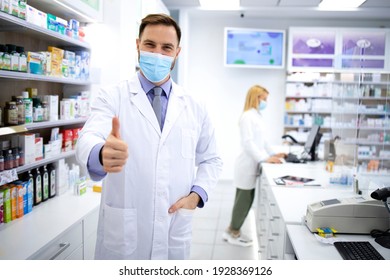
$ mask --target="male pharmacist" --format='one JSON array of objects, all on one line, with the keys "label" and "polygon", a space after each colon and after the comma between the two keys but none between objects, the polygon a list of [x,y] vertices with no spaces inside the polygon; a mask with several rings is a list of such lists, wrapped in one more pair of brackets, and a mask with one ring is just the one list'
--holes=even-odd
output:
[{"label": "male pharmacist", "polygon": [[95,259],[188,259],[190,253],[192,217],[196,207],[203,207],[222,170],[222,162],[217,152],[214,128],[209,115],[203,104],[187,93],[171,79],[170,73],[180,52],[181,29],[172,18],[163,14],[150,14],[142,20],[139,30],[139,37],[136,42],[139,59],[140,70],[132,79],[100,92],[99,96],[93,101],[91,115],[80,134],[77,146],[77,157],[80,163],[87,168],[91,178],[95,180],[104,179],[99,220]]}]

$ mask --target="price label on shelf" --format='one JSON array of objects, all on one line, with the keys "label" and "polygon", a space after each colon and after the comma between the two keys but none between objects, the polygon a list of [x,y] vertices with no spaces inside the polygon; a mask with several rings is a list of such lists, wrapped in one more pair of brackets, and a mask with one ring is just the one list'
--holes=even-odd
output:
[{"label": "price label on shelf", "polygon": [[7,170],[0,172],[0,186],[14,181],[19,179],[17,174],[16,169],[10,169],[12,170]]}]

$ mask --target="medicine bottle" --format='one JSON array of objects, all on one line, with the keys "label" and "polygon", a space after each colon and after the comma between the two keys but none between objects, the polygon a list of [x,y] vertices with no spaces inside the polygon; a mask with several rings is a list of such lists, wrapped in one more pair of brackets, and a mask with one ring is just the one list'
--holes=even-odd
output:
[{"label": "medicine bottle", "polygon": [[8,52],[8,47],[4,45],[2,45],[1,49],[3,53],[2,58],[2,70],[11,70],[11,56]]},{"label": "medicine bottle", "polygon": [[39,168],[36,168],[33,175],[33,181],[34,185],[33,190],[34,188],[34,195],[33,193],[34,199],[34,205],[37,205],[42,202],[42,179],[41,174],[39,170]]},{"label": "medicine bottle", "polygon": [[16,46],[16,50],[19,54],[19,58],[18,71],[23,72],[27,72],[27,56],[24,51],[24,47],[18,46]]},{"label": "medicine bottle", "polygon": [[10,44],[6,44],[6,45],[8,48],[8,52],[10,56],[10,70],[14,71],[18,71],[19,67],[19,54],[16,50],[16,45]]},{"label": "medicine bottle", "polygon": [[22,96],[13,96],[12,99],[16,104],[16,106],[18,110],[18,124],[24,124],[25,122],[25,110],[23,98]]},{"label": "medicine bottle", "polygon": [[25,163],[25,159],[24,152],[23,148],[19,147],[19,166],[23,166]]},{"label": "medicine bottle", "polygon": [[5,114],[6,117],[5,118],[6,125],[9,126],[18,125],[18,110],[15,102],[13,101],[11,101],[6,103]]},{"label": "medicine bottle", "polygon": [[14,148],[12,149],[13,163],[13,168],[15,168],[19,167],[19,157],[20,159],[18,148]]},{"label": "medicine bottle", "polygon": [[31,98],[29,98],[29,94],[27,91],[23,91],[22,93],[24,105],[25,119],[25,123],[32,123],[33,121],[33,103]]},{"label": "medicine bottle", "polygon": [[44,165],[42,169],[42,201],[46,201],[49,197],[49,174],[46,165]]},{"label": "medicine bottle", "polygon": [[5,170],[9,170],[14,168],[14,158],[12,152],[12,150],[10,149],[8,150],[7,150],[4,160],[4,168]]},{"label": "medicine bottle", "polygon": [[55,196],[56,194],[56,173],[55,166],[52,164],[51,163],[48,167],[49,177],[49,197],[51,198]]},{"label": "medicine bottle", "polygon": [[49,119],[49,112],[48,103],[46,101],[42,101],[41,103],[42,111],[42,121],[48,121]]},{"label": "medicine bottle", "polygon": [[3,57],[5,50],[5,46],[0,44],[0,70],[4,69],[3,68]]},{"label": "medicine bottle", "polygon": [[31,170],[28,170],[27,172],[26,181],[30,182],[29,183],[29,188],[32,188],[32,199],[33,203],[31,204],[34,204],[34,199],[35,195],[34,190],[34,177],[32,173],[31,174]]},{"label": "medicine bottle", "polygon": [[36,97],[32,99],[33,103],[33,122],[41,122],[43,119],[43,110],[41,104],[41,102],[39,98]]}]

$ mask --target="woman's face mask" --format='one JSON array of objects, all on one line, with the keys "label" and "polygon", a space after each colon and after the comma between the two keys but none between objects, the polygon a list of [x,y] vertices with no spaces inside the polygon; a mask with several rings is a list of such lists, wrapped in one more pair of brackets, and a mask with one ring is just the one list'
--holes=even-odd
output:
[{"label": "woman's face mask", "polygon": [[267,102],[263,100],[260,100],[260,102],[258,106],[258,111],[260,112],[264,110],[267,106]]},{"label": "woman's face mask", "polygon": [[174,57],[163,55],[158,53],[154,53],[150,52],[140,51],[139,65],[143,73],[148,80],[153,83],[158,83],[164,80],[169,74],[171,70],[172,64]]}]

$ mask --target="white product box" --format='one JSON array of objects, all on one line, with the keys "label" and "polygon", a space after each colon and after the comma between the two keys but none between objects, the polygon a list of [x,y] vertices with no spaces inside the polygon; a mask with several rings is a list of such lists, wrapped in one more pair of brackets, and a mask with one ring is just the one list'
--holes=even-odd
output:
[{"label": "white product box", "polygon": [[64,159],[60,159],[55,163],[56,175],[56,195],[60,195],[64,193],[69,190],[69,185],[68,187],[69,180],[68,176],[69,172],[69,169],[67,164],[66,164]]},{"label": "white product box", "polygon": [[61,120],[70,120],[71,118],[71,101],[69,100],[61,100],[60,103],[60,115]]},{"label": "white product box", "polygon": [[47,158],[53,157],[52,146],[52,144],[50,143],[46,144],[43,145],[44,152],[43,150],[44,156],[45,160]]},{"label": "white product box", "polygon": [[49,119],[50,121],[54,121],[58,120],[58,117],[59,99],[57,95],[45,95],[44,97],[44,101],[46,101],[48,105],[49,109]]},{"label": "white product box", "polygon": [[19,135],[19,144],[22,149],[23,149],[25,158],[25,164],[29,164],[35,162],[35,134],[27,133],[28,134]]},{"label": "white product box", "polygon": [[43,138],[41,137],[36,137],[35,140],[35,159],[36,161],[44,159],[43,158]]},{"label": "white product box", "polygon": [[27,4],[26,5],[26,21],[33,24],[41,27],[46,28],[47,24],[47,14]]}]

